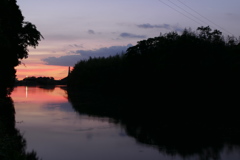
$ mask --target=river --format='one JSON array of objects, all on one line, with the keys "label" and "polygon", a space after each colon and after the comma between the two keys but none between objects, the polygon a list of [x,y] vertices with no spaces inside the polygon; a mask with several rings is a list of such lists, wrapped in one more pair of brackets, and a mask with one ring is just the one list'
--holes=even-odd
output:
[{"label": "river", "polygon": [[172,150],[162,145],[154,144],[156,145],[143,143],[138,140],[138,137],[130,136],[125,127],[119,123],[115,123],[113,119],[106,117],[86,114],[76,111],[69,102],[67,92],[60,86],[56,86],[51,88],[47,88],[24,86],[17,86],[11,95],[14,102],[16,123],[16,128],[18,128],[26,140],[27,146],[27,151],[36,151],[38,156],[43,160],[116,160],[186,160],[184,159],[193,160],[207,159],[226,160],[240,160],[240,148],[238,144],[234,145],[224,144],[224,146],[214,148],[211,146],[205,147],[199,151],[183,154],[177,150]]}]

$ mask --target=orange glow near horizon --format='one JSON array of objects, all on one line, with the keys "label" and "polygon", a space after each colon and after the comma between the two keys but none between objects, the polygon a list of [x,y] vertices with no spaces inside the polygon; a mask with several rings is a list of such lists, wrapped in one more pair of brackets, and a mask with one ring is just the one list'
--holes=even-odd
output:
[{"label": "orange glow near horizon", "polygon": [[38,77],[52,77],[56,80],[59,80],[66,77],[68,74],[68,66],[57,66],[53,65],[35,64],[27,64],[26,66],[22,65],[20,65],[15,68],[17,72],[16,75],[17,75],[17,79],[20,80],[24,79],[25,77],[29,77],[33,76]]}]

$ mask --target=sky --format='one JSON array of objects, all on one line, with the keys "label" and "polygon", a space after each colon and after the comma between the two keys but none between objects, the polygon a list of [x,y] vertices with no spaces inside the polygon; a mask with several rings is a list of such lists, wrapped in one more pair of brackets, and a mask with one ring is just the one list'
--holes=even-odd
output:
[{"label": "sky", "polygon": [[38,77],[41,76],[52,77],[57,80],[67,77],[69,65],[72,69],[76,63],[82,60],[86,60],[90,57],[107,57],[111,55],[120,54],[124,52],[130,47],[136,45],[138,41],[159,36],[161,32],[162,34],[174,31],[180,34],[184,28],[195,30],[201,26],[210,26],[213,30],[216,29],[220,30],[224,36],[233,35],[238,38],[240,35],[240,1],[238,0],[151,0],[57,0],[16,0],[26,21],[33,23],[44,37],[36,48],[29,48],[29,54],[28,58],[22,60],[22,64],[16,67],[17,73],[17,79],[21,80],[26,77],[34,76]]}]

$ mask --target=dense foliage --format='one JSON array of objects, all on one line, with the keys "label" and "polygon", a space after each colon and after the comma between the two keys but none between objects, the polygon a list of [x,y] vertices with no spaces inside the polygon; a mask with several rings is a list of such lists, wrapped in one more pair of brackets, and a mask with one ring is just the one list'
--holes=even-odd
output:
[{"label": "dense foliage", "polygon": [[233,37],[227,37],[226,41],[219,30],[212,31],[210,27],[199,27],[195,32],[185,29],[181,35],[175,32],[167,33],[158,37],[140,41],[134,46],[129,48],[126,53],[122,55],[118,55],[106,58],[93,58],[77,63],[74,68],[69,77],[69,87],[90,88],[96,89],[96,88],[117,90],[122,89],[128,92],[134,92],[139,93],[137,90],[144,94],[143,89],[147,89],[151,88],[151,92],[155,90],[154,88],[161,89],[156,91],[161,92],[161,90],[168,92],[173,88],[176,92],[178,89],[191,89],[193,85],[195,91],[197,86],[198,90],[207,85],[207,89],[217,89],[218,85],[226,84],[231,78],[231,82],[235,82],[238,80],[238,76],[240,57],[240,45],[238,40]]},{"label": "dense foliage", "polygon": [[18,83],[21,84],[22,82],[22,85],[54,85],[55,83],[55,81],[53,77],[37,77],[31,76],[33,77],[28,77],[24,78],[21,82]]},{"label": "dense foliage", "polygon": [[0,90],[1,96],[5,96],[10,94],[15,81],[15,77],[16,70],[13,68],[21,63],[21,59],[28,57],[28,46],[32,47],[36,47],[38,45],[38,41],[43,38],[39,31],[36,28],[36,26],[29,22],[25,21],[20,9],[15,0],[1,0],[0,3],[0,47],[1,53],[3,58],[0,64],[0,83],[1,81]]},{"label": "dense foliage", "polygon": [[68,78],[69,78],[69,84],[68,82],[69,87],[72,86],[77,86],[81,88],[94,88],[109,87],[113,86],[114,87],[118,86],[118,83],[123,73],[125,65],[123,64],[124,62],[124,55],[117,55],[115,56],[111,56],[107,58],[103,57],[97,58],[90,58],[90,59],[85,61],[85,60],[81,61],[77,64],[75,66]]},{"label": "dense foliage", "polygon": [[118,123],[125,127],[128,135],[135,137],[137,141],[155,146],[162,152],[173,155],[179,155],[185,158],[198,154],[204,159],[218,159],[225,143],[231,147],[235,145],[239,146],[240,142],[239,136],[240,130],[239,124],[240,122],[238,110],[239,100],[240,79],[238,75],[240,70],[240,41],[234,37],[223,37],[221,32],[217,30],[212,31],[210,27],[199,27],[195,32],[188,29],[184,30],[182,34],[174,32],[167,33],[154,38],[140,41],[134,46],[129,48],[125,54],[104,58],[91,58],[88,60],[78,62],[70,74],[68,81],[68,97],[75,110],[82,114],[87,114],[91,116],[100,116],[113,118],[113,122]]},{"label": "dense foliage", "polygon": [[[104,58],[91,58],[88,60],[77,62],[69,76],[68,83],[69,93],[74,90],[78,90],[82,92],[87,89],[91,93],[107,94],[110,99],[114,99],[118,104],[115,110],[117,112],[121,110],[141,116],[143,114],[155,115],[165,120],[167,116],[176,117],[180,117],[182,121],[187,113],[186,119],[192,118],[199,120],[204,114],[205,122],[214,115],[219,118],[223,116],[237,119],[236,108],[233,104],[235,103],[239,104],[238,99],[238,92],[240,88],[239,82],[240,82],[239,74],[240,68],[240,45],[239,40],[234,37],[230,37],[224,38],[219,30],[212,30],[208,27],[200,27],[195,31],[186,28],[181,34],[174,32],[167,33],[154,38],[140,41],[134,46],[129,48],[125,54]],[[216,107],[219,105],[228,106],[228,109],[224,108],[223,109]],[[124,109],[128,106],[127,111]],[[195,114],[188,114],[188,112],[193,113]]]}]

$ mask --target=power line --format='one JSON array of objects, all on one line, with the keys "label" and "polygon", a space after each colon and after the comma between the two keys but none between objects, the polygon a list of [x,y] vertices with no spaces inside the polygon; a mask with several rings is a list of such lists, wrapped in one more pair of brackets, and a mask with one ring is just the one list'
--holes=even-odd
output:
[{"label": "power line", "polygon": [[[160,0],[158,1],[164,4],[170,8],[181,14],[186,17],[197,23],[202,26],[202,24],[197,21],[196,20],[196,19],[202,22],[205,24],[210,25],[208,24],[191,13],[187,11],[178,5],[173,2],[169,0],[169,2],[173,4],[174,5],[188,14],[194,17],[195,19],[193,19],[188,16],[184,14],[178,10],[174,8],[168,4]],[[216,26],[218,27],[216,28],[220,28],[224,31],[230,34],[230,35],[234,35],[233,34],[220,26],[207,18],[202,15],[198,12],[193,9],[184,3],[179,0],[177,1],[179,2],[186,7],[200,16],[209,22],[215,25]]]},{"label": "power line", "polygon": [[178,0],[179,2],[194,12],[200,16],[205,19],[209,22],[215,25],[216,26],[217,26],[223,30],[233,35],[232,33],[226,30],[220,26],[210,20],[202,15],[198,12],[193,9],[184,3],[179,0]]},{"label": "power line", "polygon": [[178,5],[174,3],[170,0],[168,0],[168,1],[179,8],[187,13],[200,21],[204,23],[207,23],[203,21],[191,13],[187,11]]},{"label": "power line", "polygon": [[187,16],[181,12],[177,10],[169,5],[165,3],[160,0],[158,1],[166,5],[172,9],[183,15],[188,18],[194,21],[200,25],[203,25],[201,24],[195,20]]}]

